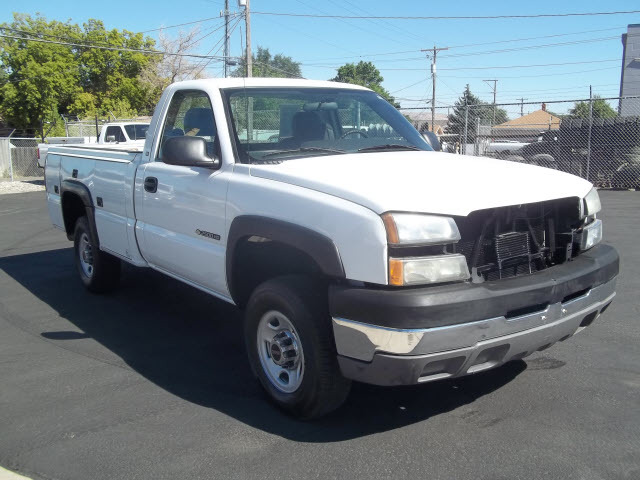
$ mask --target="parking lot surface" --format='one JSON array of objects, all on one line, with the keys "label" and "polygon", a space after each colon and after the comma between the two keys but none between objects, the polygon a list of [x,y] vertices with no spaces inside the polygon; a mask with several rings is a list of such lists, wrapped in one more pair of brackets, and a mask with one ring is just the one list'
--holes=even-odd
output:
[{"label": "parking lot surface", "polygon": [[601,192],[606,242],[618,247],[622,259],[617,296],[605,315],[582,333],[543,352],[483,374],[421,386],[389,389],[356,384],[345,406],[333,415],[315,422],[297,422],[268,404],[248,368],[241,333],[241,314],[233,307],[148,269],[125,268],[120,290],[105,296],[90,295],[82,287],[74,269],[71,246],[64,234],[50,226],[43,192],[0,195],[0,465],[37,479],[300,479],[304,478],[403,479],[640,479],[640,229],[640,192]]}]

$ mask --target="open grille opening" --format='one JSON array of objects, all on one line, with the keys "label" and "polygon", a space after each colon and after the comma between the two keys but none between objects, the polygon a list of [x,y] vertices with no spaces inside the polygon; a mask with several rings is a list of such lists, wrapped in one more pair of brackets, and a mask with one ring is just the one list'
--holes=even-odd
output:
[{"label": "open grille opening", "polygon": [[573,247],[575,241],[574,233],[580,227],[579,210],[579,198],[568,198],[544,202],[504,207],[473,212],[467,217],[457,217],[456,221],[461,233],[461,239],[455,247],[456,251],[463,254],[466,258],[475,282],[496,280],[533,273],[566,261],[578,253]]}]

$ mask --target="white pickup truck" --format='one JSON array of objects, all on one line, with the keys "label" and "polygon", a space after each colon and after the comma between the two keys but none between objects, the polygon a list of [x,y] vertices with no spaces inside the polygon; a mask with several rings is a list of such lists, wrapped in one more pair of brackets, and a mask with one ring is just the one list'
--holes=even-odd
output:
[{"label": "white pickup truck", "polygon": [[[116,287],[122,261],[141,267],[150,267],[244,309],[244,330],[249,361],[262,386],[277,405],[299,417],[318,417],[338,407],[348,394],[351,379],[379,385],[407,385],[477,373],[526,356],[572,336],[598,318],[614,298],[619,259],[615,249],[601,243],[600,196],[588,181],[562,172],[512,162],[434,152],[409,122],[375,92],[353,85],[309,80],[242,78],[183,81],[167,88],[157,105],[142,152],[93,147],[51,147],[46,165],[46,191],[51,219],[74,243],[77,270],[84,285],[95,293]],[[257,131],[277,131],[277,138],[257,140]],[[372,124],[385,126],[374,130],[363,127]]]},{"label": "white pickup truck", "polygon": [[105,124],[102,128],[96,143],[96,137],[48,137],[47,143],[38,144],[37,155],[37,160],[39,168],[44,168],[49,148],[55,145],[83,145],[95,143],[102,145],[108,144],[112,147],[126,144],[125,148],[138,147],[141,149],[144,145],[149,124],[138,122],[116,122]]}]

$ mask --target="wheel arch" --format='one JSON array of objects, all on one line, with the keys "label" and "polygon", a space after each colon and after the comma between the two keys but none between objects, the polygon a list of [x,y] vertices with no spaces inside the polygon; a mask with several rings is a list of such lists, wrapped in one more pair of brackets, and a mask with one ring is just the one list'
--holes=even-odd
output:
[{"label": "wheel arch", "polygon": [[[227,241],[226,264],[226,280],[231,297],[238,306],[244,307],[253,289],[261,282],[279,275],[306,273],[310,275],[320,275],[326,278],[345,278],[345,271],[336,245],[330,238],[318,232],[296,224],[267,217],[248,215],[235,217],[230,227]],[[252,254],[247,255],[248,248]]]},{"label": "wheel arch", "polygon": [[66,233],[69,240],[73,240],[75,224],[80,217],[86,215],[89,225],[93,244],[99,247],[99,241],[95,219],[95,209],[90,191],[87,186],[76,180],[66,179],[61,182],[61,206],[63,219]]}]

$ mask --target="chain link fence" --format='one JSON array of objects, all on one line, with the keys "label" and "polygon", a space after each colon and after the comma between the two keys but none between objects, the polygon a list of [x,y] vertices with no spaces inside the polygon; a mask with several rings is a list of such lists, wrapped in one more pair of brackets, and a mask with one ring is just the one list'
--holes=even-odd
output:
[{"label": "chain link fence", "polygon": [[4,137],[0,139],[0,178],[14,180],[27,177],[43,177],[43,169],[39,168],[37,162],[37,152],[38,140],[34,138]]},{"label": "chain link fence", "polygon": [[[436,131],[441,131],[439,138],[443,151],[478,156],[486,156],[505,160],[542,166],[568,172],[586,179],[601,188],[627,189],[631,188],[640,189],[640,97],[616,97],[573,100],[553,100],[543,103],[526,102],[502,104],[456,105],[435,108],[442,120],[436,123]],[[431,109],[407,109],[403,111],[414,123],[419,130],[428,128],[424,120]],[[493,124],[494,108],[499,118],[507,119],[499,124]],[[625,111],[627,115],[619,115],[619,111]],[[442,115],[443,110],[449,115]]]}]

